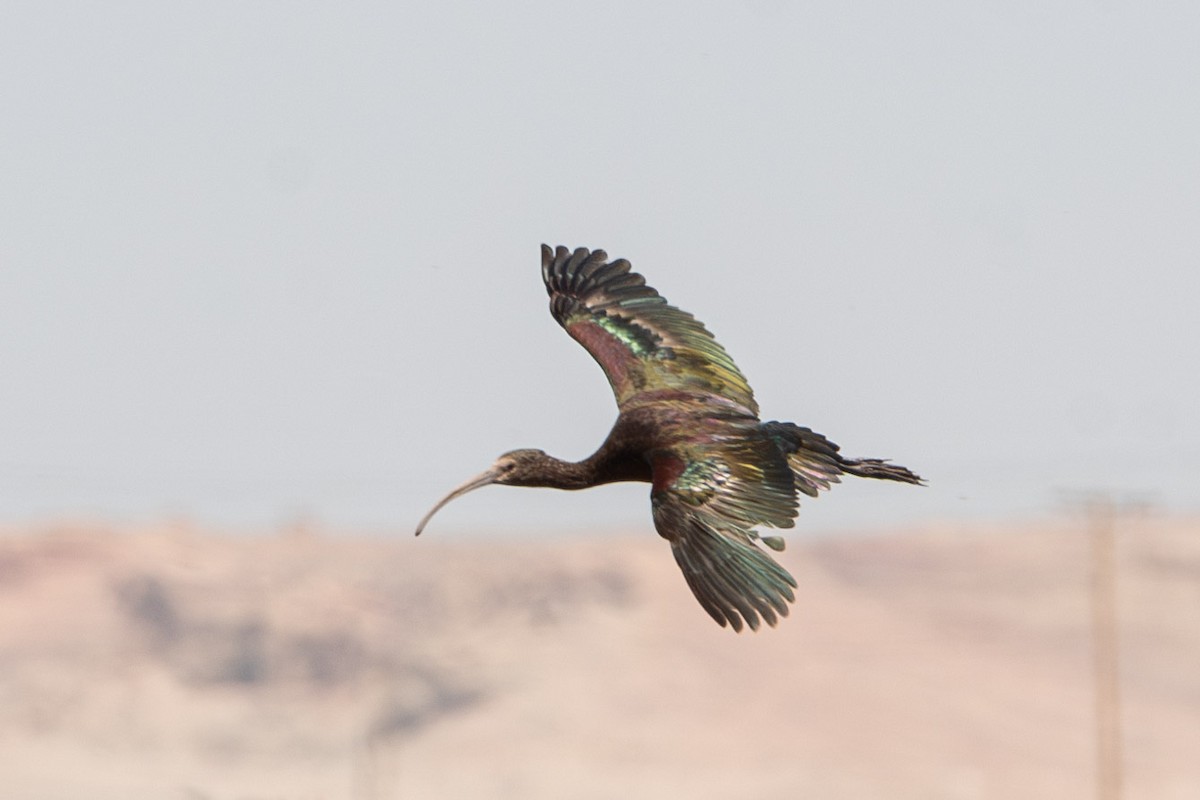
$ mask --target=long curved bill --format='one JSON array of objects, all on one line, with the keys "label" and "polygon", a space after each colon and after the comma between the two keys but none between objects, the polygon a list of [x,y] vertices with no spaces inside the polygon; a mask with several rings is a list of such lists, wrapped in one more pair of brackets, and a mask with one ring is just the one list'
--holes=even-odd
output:
[{"label": "long curved bill", "polygon": [[421,519],[414,535],[419,536],[422,532],[431,518],[442,508],[453,500],[471,491],[494,483],[497,477],[497,471],[493,468],[470,479],[451,491],[443,498]]}]

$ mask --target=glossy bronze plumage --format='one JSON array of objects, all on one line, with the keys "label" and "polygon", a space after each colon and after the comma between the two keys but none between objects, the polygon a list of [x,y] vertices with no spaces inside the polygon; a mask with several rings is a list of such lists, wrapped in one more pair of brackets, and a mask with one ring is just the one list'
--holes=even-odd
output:
[{"label": "glossy bronze plumage", "polygon": [[814,497],[845,474],[919,484],[922,478],[903,467],[877,459],[845,459],[835,444],[816,432],[787,422],[761,422],[751,387],[724,349],[694,316],[670,305],[623,258],[609,262],[605,251],[542,246],[542,271],[554,318],[601,365],[615,394],[620,416],[597,453],[580,462],[564,462],[537,450],[518,450],[502,455],[490,469],[447,494],[418,524],[418,536],[436,511],[459,495],[488,484],[580,489],[620,481],[650,482],[653,518],[658,533],[670,542],[676,560],[699,603],[722,626],[758,628],[761,619],[774,626],[794,599],[795,580],[758,545],[782,551],[782,538],[760,537],[755,527],[792,528],[798,507],[797,491]]}]

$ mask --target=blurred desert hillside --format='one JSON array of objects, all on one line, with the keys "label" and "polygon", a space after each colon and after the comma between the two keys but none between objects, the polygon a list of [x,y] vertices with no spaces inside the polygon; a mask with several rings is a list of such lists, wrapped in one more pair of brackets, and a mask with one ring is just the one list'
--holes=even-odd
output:
[{"label": "blurred desert hillside", "polygon": [[[179,524],[127,529],[68,523],[0,530],[0,779],[4,796],[34,800],[130,797],[229,800],[348,798],[1091,798],[1095,773],[1086,531],[1081,521],[1065,518],[1004,528],[944,526],[842,538],[795,532],[781,558],[801,584],[792,615],[776,629],[738,635],[715,625],[690,596],[665,543],[650,530],[634,535],[495,540],[438,535],[358,536],[307,530],[238,537]],[[1200,519],[1148,518],[1121,520],[1117,542],[1120,666],[1126,798],[1200,798]]]}]

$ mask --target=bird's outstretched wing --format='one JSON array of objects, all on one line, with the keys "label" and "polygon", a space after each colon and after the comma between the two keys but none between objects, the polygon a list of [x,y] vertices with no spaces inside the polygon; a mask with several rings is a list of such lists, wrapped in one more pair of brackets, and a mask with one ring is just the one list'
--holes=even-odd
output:
[{"label": "bird's outstretched wing", "polygon": [[796,583],[789,573],[759,547],[755,525],[790,527],[797,509],[791,473],[786,460],[766,437],[750,436],[701,449],[659,451],[652,456],[652,500],[654,521],[659,534],[670,542],[676,560],[697,600],[720,625],[742,630],[744,624],[756,630],[762,619],[774,627],[779,617],[786,616]]},{"label": "bird's outstretched wing", "polygon": [[757,408],[750,385],[726,352],[701,322],[688,313],[668,304],[623,258],[609,262],[605,251],[580,248],[572,252],[561,246],[554,250],[542,245],[542,270],[553,316],[572,337],[579,341],[602,367],[612,387],[619,407],[641,392],[663,388],[714,393],[740,405],[752,415],[757,415]]}]

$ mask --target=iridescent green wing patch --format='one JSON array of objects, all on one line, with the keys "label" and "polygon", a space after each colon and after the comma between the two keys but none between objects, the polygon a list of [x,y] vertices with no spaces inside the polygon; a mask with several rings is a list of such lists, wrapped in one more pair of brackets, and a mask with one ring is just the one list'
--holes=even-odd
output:
[{"label": "iridescent green wing patch", "polygon": [[670,541],[675,558],[697,600],[719,624],[741,630],[744,624],[756,629],[762,620],[773,626],[779,617],[786,616],[795,584],[790,575],[759,546],[759,541],[776,551],[784,546],[778,537],[761,537],[754,528],[761,524],[780,528],[791,527],[797,509],[790,466],[773,442],[756,430],[718,442],[695,443],[656,453],[652,459],[652,500],[654,520],[659,534]]},{"label": "iridescent green wing patch", "polygon": [[542,271],[554,318],[590,352],[605,372],[620,406],[641,391],[665,388],[714,393],[727,398],[756,416],[757,408],[750,385],[730,357],[704,326],[689,313],[672,306],[622,259],[609,262],[605,251],[580,248],[572,252],[561,246],[554,250],[542,245]]}]

